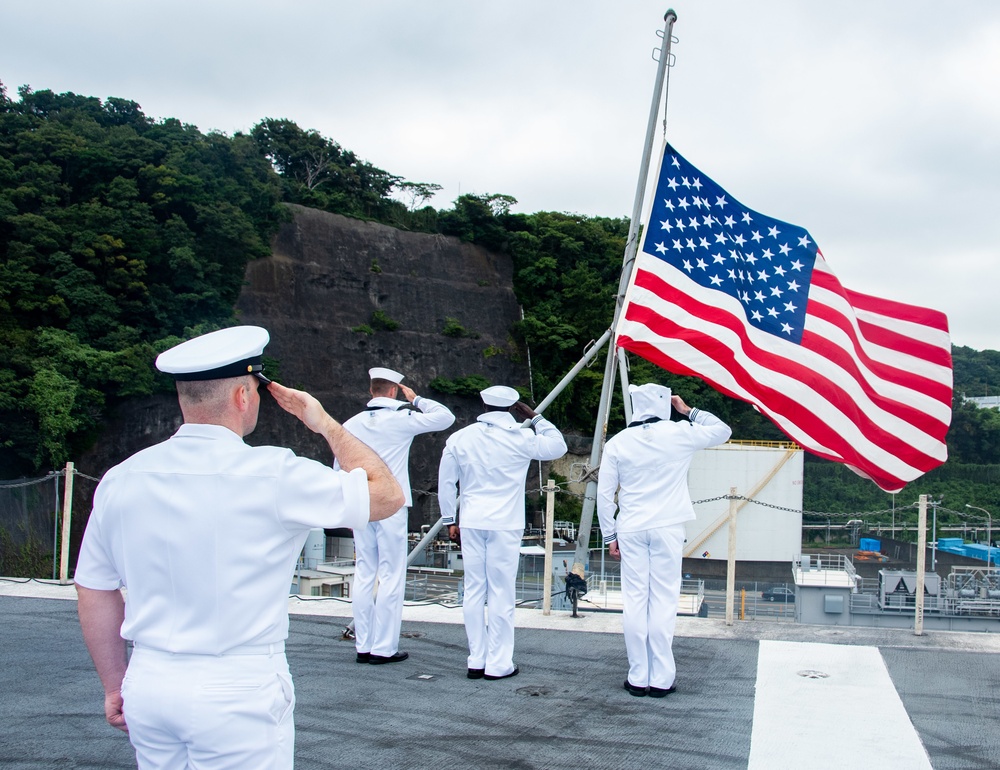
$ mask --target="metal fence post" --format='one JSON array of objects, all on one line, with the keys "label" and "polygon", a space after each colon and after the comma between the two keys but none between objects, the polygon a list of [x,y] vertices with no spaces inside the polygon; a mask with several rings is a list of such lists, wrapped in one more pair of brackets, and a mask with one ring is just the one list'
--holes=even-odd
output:
[{"label": "metal fence post", "polygon": [[727,575],[726,596],[726,624],[732,626],[734,621],[734,605],[736,555],[737,507],[737,491],[736,487],[731,487],[729,505],[728,540]]},{"label": "metal fence post", "polygon": [[65,586],[69,581],[68,576],[72,506],[73,488],[75,471],[73,462],[69,461],[66,465],[65,470],[64,495],[62,511],[61,545],[59,579],[60,584]]},{"label": "metal fence post", "polygon": [[543,587],[543,615],[551,614],[552,571],[554,524],[554,503],[555,485],[551,478],[547,480],[545,489],[546,495],[545,544]]},{"label": "metal fence post", "polygon": [[919,496],[918,536],[917,553],[917,571],[915,605],[914,622],[914,633],[918,636],[923,635],[924,590],[926,558],[927,499],[927,495],[923,494]]}]

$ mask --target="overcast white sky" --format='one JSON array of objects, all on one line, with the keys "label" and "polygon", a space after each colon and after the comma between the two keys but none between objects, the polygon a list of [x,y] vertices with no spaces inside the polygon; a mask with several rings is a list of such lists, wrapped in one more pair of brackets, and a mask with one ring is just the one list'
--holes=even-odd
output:
[{"label": "overcast white sky", "polygon": [[[511,0],[506,2],[365,0],[87,0],[0,0],[0,78],[13,98],[19,86],[135,100],[151,118],[175,117],[205,130],[247,131],[263,117],[283,117],[328,136],[380,168],[413,181],[443,185],[434,205],[447,208],[459,193],[506,193],[518,199],[517,212],[548,210],[617,217],[631,214],[656,68],[651,57],[668,3],[656,0]],[[943,311],[948,315],[954,344],[1000,350],[1000,253],[1000,1],[844,0],[676,0],[675,62],[670,75],[668,137],[678,150],[748,207],[808,228],[845,287]]]}]

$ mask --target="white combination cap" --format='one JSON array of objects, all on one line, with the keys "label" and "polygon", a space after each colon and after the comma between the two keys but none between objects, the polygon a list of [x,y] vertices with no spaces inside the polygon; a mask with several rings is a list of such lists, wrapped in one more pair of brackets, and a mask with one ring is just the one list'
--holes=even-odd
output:
[{"label": "white combination cap", "polygon": [[255,326],[238,326],[215,331],[184,342],[160,354],[155,363],[157,369],[172,376],[179,381],[189,381],[233,378],[251,374],[266,383],[270,381],[262,374],[262,352],[269,340],[269,334],[265,329]]},{"label": "white combination cap", "polygon": [[656,417],[666,420],[670,418],[671,410],[671,399],[672,393],[670,388],[654,383],[649,383],[638,386],[629,385],[629,392],[632,404],[632,421],[641,421]]},{"label": "white combination cap", "polygon": [[404,379],[404,375],[391,369],[380,367],[376,367],[369,369],[369,376],[371,380],[379,379],[386,380],[393,383],[398,384]]},{"label": "white combination cap", "polygon": [[485,405],[489,406],[508,407],[516,403],[520,400],[520,395],[515,389],[507,386],[492,386],[481,391],[480,394]]}]

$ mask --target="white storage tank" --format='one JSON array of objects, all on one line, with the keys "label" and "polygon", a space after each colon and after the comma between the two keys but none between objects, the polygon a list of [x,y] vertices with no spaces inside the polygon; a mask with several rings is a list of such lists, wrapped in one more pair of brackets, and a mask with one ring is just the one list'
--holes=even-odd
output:
[{"label": "white storage tank", "polygon": [[733,486],[738,494],[758,502],[737,501],[737,561],[792,561],[801,551],[803,484],[803,450],[793,443],[775,442],[734,442],[702,451],[695,454],[689,474],[689,487],[698,520],[687,523],[687,541],[684,552],[685,557],[726,561],[728,557],[728,528],[729,500],[715,499],[728,494]]}]

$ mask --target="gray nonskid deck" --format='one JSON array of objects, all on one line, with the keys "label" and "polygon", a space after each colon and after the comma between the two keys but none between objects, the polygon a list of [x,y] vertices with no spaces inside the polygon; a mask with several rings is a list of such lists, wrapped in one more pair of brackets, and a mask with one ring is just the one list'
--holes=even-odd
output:
[{"label": "gray nonskid deck", "polygon": [[[1000,636],[934,633],[919,637],[896,630],[824,628],[760,622],[729,627],[718,621],[682,619],[675,642],[679,692],[664,699],[634,698],[621,689],[627,666],[623,640],[615,629],[621,617],[593,614],[577,619],[518,610],[516,656],[521,675],[496,682],[465,679],[466,642],[459,609],[407,607],[401,647],[412,656],[402,663],[382,666],[357,665],[352,642],[341,637],[349,618],[349,605],[293,602],[293,613],[287,653],[296,683],[297,768],[629,768],[634,767],[745,768],[749,757],[759,638],[877,646],[935,768],[993,768],[1000,757],[1000,734],[994,729],[1000,671]],[[15,770],[31,768],[128,768],[136,766],[127,737],[104,724],[101,688],[80,637],[75,602],[21,596],[0,596],[0,641],[4,662],[0,678],[0,767]],[[812,767],[824,767],[821,745]]]}]

